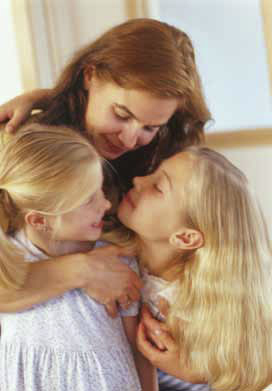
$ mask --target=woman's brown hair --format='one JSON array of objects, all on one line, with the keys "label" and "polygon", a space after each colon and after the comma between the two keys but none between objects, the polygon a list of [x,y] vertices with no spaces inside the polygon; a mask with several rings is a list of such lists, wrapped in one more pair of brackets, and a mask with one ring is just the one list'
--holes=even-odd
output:
[{"label": "woman's brown hair", "polygon": [[158,166],[161,161],[183,147],[194,144],[198,144],[203,138],[203,129],[205,124],[210,118],[210,114],[205,102],[196,65],[193,47],[190,39],[185,33],[178,29],[165,23],[151,19],[134,19],[112,28],[95,41],[77,52],[70,62],[63,71],[53,90],[52,100],[47,110],[38,116],[39,122],[58,125],[63,124],[75,127],[80,131],[84,131],[84,119],[88,96],[88,92],[84,88],[83,74],[90,66],[95,67],[96,74],[99,78],[113,82],[124,88],[147,91],[160,98],[177,98],[180,102],[179,108],[169,121],[160,131],[150,144],[137,150],[129,152],[115,160],[112,163],[126,187],[130,186],[132,177],[145,174]]}]

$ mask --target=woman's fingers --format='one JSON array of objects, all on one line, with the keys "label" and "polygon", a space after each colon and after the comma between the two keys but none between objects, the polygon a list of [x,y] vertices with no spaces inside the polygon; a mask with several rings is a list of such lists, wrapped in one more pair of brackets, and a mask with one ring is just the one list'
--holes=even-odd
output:
[{"label": "woman's fingers", "polygon": [[13,107],[13,100],[12,100],[1,106],[0,107],[0,122],[8,121],[5,126],[5,130],[10,133],[14,132],[26,119],[29,115],[29,110],[27,111],[24,109]]},{"label": "woman's fingers", "polygon": [[118,310],[116,302],[112,301],[114,302],[112,302],[105,304],[105,307],[107,312],[109,316],[113,318],[117,316],[118,314]]},{"label": "woman's fingers", "polygon": [[8,122],[5,127],[5,130],[10,133],[13,133],[24,120],[25,119],[23,113],[20,112],[20,110],[16,110],[18,111],[15,111],[11,117],[11,118]]}]

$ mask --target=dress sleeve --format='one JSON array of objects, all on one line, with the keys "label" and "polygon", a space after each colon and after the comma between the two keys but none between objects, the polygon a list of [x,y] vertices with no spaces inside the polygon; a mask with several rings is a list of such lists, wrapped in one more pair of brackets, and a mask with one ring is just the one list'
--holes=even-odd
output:
[{"label": "dress sleeve", "polygon": [[[121,317],[137,316],[139,312],[140,308],[140,303],[138,300],[137,302],[133,302],[128,309],[124,310],[120,308],[119,309],[119,313]],[[139,266],[137,261],[135,257],[122,257],[121,260],[124,264],[125,263],[134,271],[139,275],[140,275]]]}]

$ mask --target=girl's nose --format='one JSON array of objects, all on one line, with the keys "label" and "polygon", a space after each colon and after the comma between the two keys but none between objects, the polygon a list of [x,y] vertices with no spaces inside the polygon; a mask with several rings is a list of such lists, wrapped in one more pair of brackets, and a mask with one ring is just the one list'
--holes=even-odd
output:
[{"label": "girl's nose", "polygon": [[142,188],[143,179],[144,181],[143,177],[134,177],[133,180],[133,185],[136,190],[140,190],[141,186]]},{"label": "girl's nose", "polygon": [[103,199],[101,200],[100,209],[102,213],[104,213],[111,208],[111,202],[107,199],[105,197],[103,193]]}]

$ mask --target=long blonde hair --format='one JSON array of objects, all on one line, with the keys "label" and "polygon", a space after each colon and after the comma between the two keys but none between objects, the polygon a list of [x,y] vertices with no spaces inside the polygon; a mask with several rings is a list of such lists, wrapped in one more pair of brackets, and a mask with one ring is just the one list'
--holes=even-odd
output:
[{"label": "long blonde hair", "polygon": [[22,259],[22,254],[10,241],[8,235],[24,226],[24,216],[28,211],[33,210],[49,215],[59,216],[72,210],[80,205],[88,199],[95,189],[97,184],[92,182],[92,177],[101,163],[97,153],[87,140],[83,136],[69,128],[34,124],[29,124],[20,129],[17,134],[9,137],[2,135],[0,150],[0,209],[1,213],[0,230],[0,288],[19,288],[25,280],[27,272],[27,263]]},{"label": "long blonde hair", "polygon": [[232,391],[260,391],[271,382],[272,348],[272,293],[271,268],[272,264],[271,249],[266,225],[259,206],[244,174],[220,154],[207,148],[192,147],[185,149],[195,161],[191,180],[186,187],[184,200],[188,227],[198,230],[204,234],[205,244],[193,253],[186,262],[180,261],[180,272],[177,276],[180,282],[179,291],[176,301],[170,308],[167,321],[180,347],[181,352],[188,354],[190,366],[197,373],[208,379],[213,389]]}]

